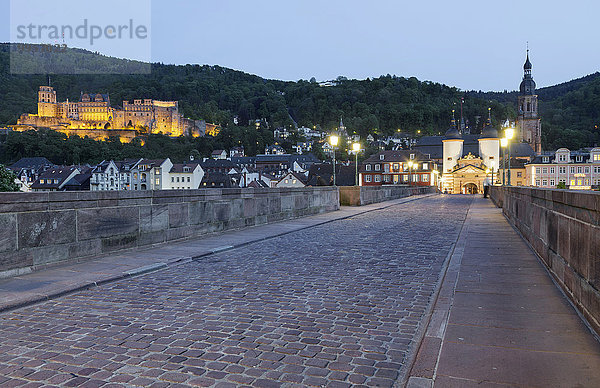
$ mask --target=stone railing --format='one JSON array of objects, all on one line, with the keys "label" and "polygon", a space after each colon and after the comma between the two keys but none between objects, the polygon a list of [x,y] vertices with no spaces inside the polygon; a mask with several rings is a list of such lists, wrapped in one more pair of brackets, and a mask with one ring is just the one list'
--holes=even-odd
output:
[{"label": "stone railing", "polygon": [[600,193],[516,187],[492,187],[491,197],[496,205],[501,206],[505,215],[531,244],[562,288],[598,333],[600,333]]},{"label": "stone railing", "polygon": [[141,247],[194,237],[207,233],[256,225],[337,210],[339,206],[339,196],[337,188],[325,188],[279,189],[212,189],[165,191],[81,192],[31,193],[0,193],[0,277],[6,277],[55,263],[64,262],[130,248]]},{"label": "stone railing", "polygon": [[416,195],[437,193],[438,191],[436,186],[425,186],[421,187],[417,186],[366,186],[364,187],[340,187],[340,201],[342,206],[362,206]]}]

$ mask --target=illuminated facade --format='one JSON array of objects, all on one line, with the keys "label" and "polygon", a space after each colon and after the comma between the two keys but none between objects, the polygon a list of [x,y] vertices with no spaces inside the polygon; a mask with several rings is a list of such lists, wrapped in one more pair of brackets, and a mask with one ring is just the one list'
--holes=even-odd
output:
[{"label": "illuminated facade", "polygon": [[184,135],[197,137],[207,135],[215,136],[220,132],[218,127],[204,122],[184,118],[179,111],[179,105],[177,101],[161,101],[149,99],[136,99],[132,103],[125,101],[122,108],[112,108],[108,94],[96,94],[82,93],[78,102],[57,102],[57,92],[50,86],[41,86],[38,93],[38,114],[22,114],[13,130],[20,131],[42,128],[49,128],[68,135],[87,136],[96,140],[105,140],[111,137],[119,137],[122,142],[129,142],[139,135],[156,134],[162,134],[173,137],[178,137]]},{"label": "illuminated facade", "polygon": [[595,148],[589,151],[571,151],[565,148],[562,148],[553,153],[545,153],[535,158],[531,163],[526,165],[526,177],[528,185],[545,188],[555,188],[560,184],[564,185],[568,189],[581,190],[587,190],[600,187],[600,148]]},{"label": "illuminated facade", "polygon": [[437,164],[418,151],[382,151],[364,161],[360,167],[359,181],[361,186],[403,185],[424,186],[436,186],[438,178],[437,173]]}]

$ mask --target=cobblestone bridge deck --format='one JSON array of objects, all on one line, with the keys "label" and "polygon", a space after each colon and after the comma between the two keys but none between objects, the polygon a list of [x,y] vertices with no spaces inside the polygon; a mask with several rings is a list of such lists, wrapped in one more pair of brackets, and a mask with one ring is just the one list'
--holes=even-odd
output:
[{"label": "cobblestone bridge deck", "polygon": [[[410,386],[469,386],[511,386],[518,385],[591,386],[599,384],[600,346],[540,268],[528,282],[539,285],[534,298],[548,298],[537,311],[528,298],[524,308],[547,314],[559,314],[562,331],[552,326],[550,335],[564,338],[560,341],[545,340],[542,357],[554,370],[538,380],[522,371],[528,356],[510,359],[515,337],[531,348],[545,327],[496,334],[494,319],[502,320],[500,303],[514,305],[520,299],[501,296],[503,276],[510,277],[513,264],[526,271],[536,266],[532,253],[529,266],[510,262],[496,275],[462,269],[461,265],[477,266],[483,260],[495,263],[493,254],[480,253],[494,234],[505,240],[518,237],[489,203],[468,196],[432,196],[415,200],[400,200],[362,212],[321,215],[313,226],[309,219],[292,221],[131,254],[134,258],[159,262],[162,256],[195,257],[209,239],[215,253],[147,268],[161,270],[114,281],[16,309],[6,310],[0,314],[0,386],[208,386],[299,387],[402,386],[411,375]],[[119,261],[127,259],[127,254],[0,281],[0,295],[4,307],[16,306],[42,291],[54,283],[69,287],[68,277],[102,280]],[[477,289],[474,278],[489,276],[497,291]],[[576,368],[577,381],[557,362],[563,351],[569,354],[567,366]],[[455,287],[461,272],[470,282]],[[476,245],[468,246],[469,232],[477,236]],[[502,231],[484,226],[504,222]],[[495,350],[504,352],[501,363],[494,359]],[[514,248],[511,255],[527,255],[526,251]],[[468,352],[460,346],[466,340],[472,346]],[[475,291],[479,298],[457,293]],[[421,342],[418,360],[410,372]],[[540,364],[532,373],[544,372]],[[304,227],[292,232],[294,223]],[[483,330],[472,335],[473,326]],[[451,267],[443,283],[448,263]],[[488,264],[487,271],[498,269]]]}]

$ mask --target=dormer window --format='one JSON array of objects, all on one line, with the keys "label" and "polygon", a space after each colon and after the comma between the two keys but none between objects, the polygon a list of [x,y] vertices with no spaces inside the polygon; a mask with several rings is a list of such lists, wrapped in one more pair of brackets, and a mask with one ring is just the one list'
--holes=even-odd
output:
[{"label": "dormer window", "polygon": [[410,154],[410,159],[413,160],[415,159],[415,154]]},{"label": "dormer window", "polygon": [[385,155],[380,155],[380,159],[381,161],[385,160]]},{"label": "dormer window", "polygon": [[583,162],[583,156],[577,156],[576,159],[577,162]]},{"label": "dormer window", "polygon": [[366,171],[371,171],[371,166],[372,165],[368,164],[364,167],[366,167]]},{"label": "dormer window", "polygon": [[549,163],[549,157],[543,157],[543,163]]}]

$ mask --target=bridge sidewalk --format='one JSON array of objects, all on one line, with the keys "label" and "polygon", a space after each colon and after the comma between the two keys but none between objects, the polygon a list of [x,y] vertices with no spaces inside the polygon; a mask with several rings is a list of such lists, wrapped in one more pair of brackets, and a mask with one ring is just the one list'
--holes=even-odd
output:
[{"label": "bridge sidewalk", "polygon": [[426,332],[408,380],[407,387],[497,387],[510,386],[547,387],[585,387],[600,386],[600,344],[553,282],[533,252],[490,201],[478,198],[473,203],[453,254]]},{"label": "bridge sidewalk", "polygon": [[245,245],[331,222],[348,218],[361,214],[432,196],[433,195],[421,195],[360,207],[343,207],[338,211],[275,223],[204,236],[194,239],[162,245],[146,249],[119,252],[78,262],[45,268],[35,272],[0,280],[0,312],[22,307],[109,282],[158,270],[171,266],[182,264],[221,251],[237,248]]}]

